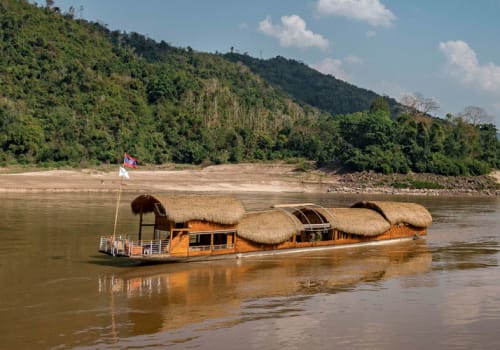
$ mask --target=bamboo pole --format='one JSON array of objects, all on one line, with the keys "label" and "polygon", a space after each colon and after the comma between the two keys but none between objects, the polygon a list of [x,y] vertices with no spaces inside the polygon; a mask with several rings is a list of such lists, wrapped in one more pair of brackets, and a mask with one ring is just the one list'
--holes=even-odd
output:
[{"label": "bamboo pole", "polygon": [[115,216],[113,234],[113,240],[112,238],[113,245],[114,245],[116,233],[117,222],[119,209],[119,205],[121,197],[122,188],[123,184],[123,177],[121,177],[120,184],[117,201],[116,205]]}]

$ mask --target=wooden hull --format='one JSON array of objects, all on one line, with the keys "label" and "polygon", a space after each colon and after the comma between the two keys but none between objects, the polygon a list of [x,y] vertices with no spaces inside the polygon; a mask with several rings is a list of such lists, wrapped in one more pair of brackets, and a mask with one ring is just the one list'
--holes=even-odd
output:
[{"label": "wooden hull", "polygon": [[258,244],[246,240],[238,236],[233,249],[226,249],[203,251],[188,251],[184,254],[179,253],[173,254],[141,255],[122,257],[139,262],[152,263],[185,262],[189,262],[224,259],[238,259],[247,257],[264,256],[310,252],[371,245],[386,244],[415,239],[426,235],[426,228],[417,228],[406,225],[394,225],[391,229],[381,235],[370,237],[356,237],[338,238],[339,234],[336,235],[336,239],[332,240],[312,242],[286,242],[274,245]]},{"label": "wooden hull", "polygon": [[190,262],[227,259],[241,259],[253,257],[289,254],[296,254],[308,252],[315,252],[338,249],[344,249],[362,246],[398,243],[399,242],[411,240],[415,238],[409,237],[404,238],[399,238],[382,241],[374,241],[359,243],[353,243],[324,246],[321,246],[298,248],[280,249],[260,251],[255,251],[243,253],[232,253],[216,255],[195,256],[183,257],[174,257],[167,255],[132,257],[128,258],[138,261],[147,263]]}]

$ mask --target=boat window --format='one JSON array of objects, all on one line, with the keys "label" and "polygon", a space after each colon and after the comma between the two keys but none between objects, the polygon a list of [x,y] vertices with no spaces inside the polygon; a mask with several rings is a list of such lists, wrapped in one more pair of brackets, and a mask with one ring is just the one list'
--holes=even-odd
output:
[{"label": "boat window", "polygon": [[215,233],[214,235],[213,244],[216,245],[227,244],[227,234],[225,233]]},{"label": "boat window", "polygon": [[189,239],[190,237],[190,246],[197,246],[206,245],[210,245],[211,241],[211,234],[209,233],[201,233],[199,234],[190,234]]},{"label": "boat window", "polygon": [[200,232],[190,233],[189,238],[189,249],[192,251],[217,250],[234,248],[234,244],[236,231],[232,230],[226,231]]}]

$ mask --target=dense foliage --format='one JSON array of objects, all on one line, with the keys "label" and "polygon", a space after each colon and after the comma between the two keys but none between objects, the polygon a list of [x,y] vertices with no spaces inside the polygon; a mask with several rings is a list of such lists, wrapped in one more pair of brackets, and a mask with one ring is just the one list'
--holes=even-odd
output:
[{"label": "dense foliage", "polygon": [[[105,26],[73,18],[73,13],[62,14],[54,7],[38,7],[25,0],[0,0],[0,163],[5,164],[59,164],[82,165],[118,162],[125,151],[137,157],[140,162],[157,164],[171,161],[185,163],[213,162],[217,163],[280,159],[299,157],[322,164],[331,163],[349,170],[373,170],[381,172],[434,172],[442,174],[482,174],[499,165],[498,143],[495,125],[470,125],[459,118],[442,120],[397,114],[395,102],[348,84],[335,86],[329,77],[311,71],[301,63],[281,58],[265,61],[234,54],[222,55],[196,52],[189,48],[175,48],[163,41],[159,43],[139,34],[108,30]],[[308,78],[290,80],[291,75],[310,74]],[[257,63],[263,67],[258,73],[255,67]],[[318,84],[328,86],[324,91]]]},{"label": "dense foliage", "polygon": [[[279,56],[268,60],[259,59],[246,55],[234,53],[228,53],[223,56],[234,62],[241,62],[246,65],[255,73],[260,75],[267,81],[275,86],[279,87],[298,100],[326,111],[333,115],[353,113],[367,110],[378,95],[372,91],[360,88],[332,76],[323,74],[300,62]],[[393,99],[388,97],[384,97],[388,105],[393,116],[397,115],[403,110],[402,106]]]}]

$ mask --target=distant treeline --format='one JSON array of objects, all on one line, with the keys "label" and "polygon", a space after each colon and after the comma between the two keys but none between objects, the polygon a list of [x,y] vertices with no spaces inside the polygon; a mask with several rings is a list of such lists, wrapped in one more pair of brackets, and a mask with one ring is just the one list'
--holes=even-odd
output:
[{"label": "distant treeline", "polygon": [[158,164],[167,162],[190,163],[218,163],[298,158],[323,164],[332,164],[346,170],[372,170],[385,173],[414,171],[452,175],[483,174],[500,164],[497,130],[493,124],[473,125],[459,118],[437,119],[411,113],[406,115],[395,101],[321,74],[296,61],[283,59],[257,60],[244,55],[199,53],[189,48],[176,48],[164,42],[157,42],[140,34],[108,30],[104,25],[74,18],[74,10],[64,14],[52,6],[38,7],[25,0],[0,0],[0,161],[1,165],[22,164],[83,166],[120,162],[124,151],[132,154],[143,163]]}]

